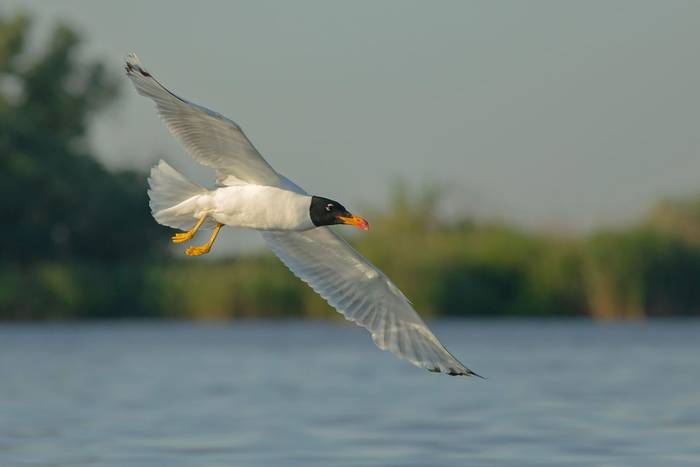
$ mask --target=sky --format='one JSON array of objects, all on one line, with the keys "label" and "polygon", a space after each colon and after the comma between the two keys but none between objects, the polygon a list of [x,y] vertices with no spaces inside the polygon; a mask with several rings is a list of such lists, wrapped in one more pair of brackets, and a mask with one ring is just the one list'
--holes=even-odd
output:
[{"label": "sky", "polygon": [[[401,178],[418,186],[429,182],[447,187],[446,203],[449,212],[508,220],[524,226],[582,230],[634,221],[660,198],[700,193],[700,56],[700,1],[493,1],[470,2],[352,1],[240,2],[78,1],[4,0],[0,12],[7,14],[23,9],[36,15],[37,43],[56,20],[66,20],[84,34],[84,57],[100,58],[119,73],[126,53],[134,50],[153,74],[175,93],[234,119],[275,168],[311,192],[338,200],[354,211],[386,205],[392,183]],[[213,176],[193,162],[166,131],[149,103],[131,89],[125,79],[121,102],[94,125],[94,147],[108,166],[147,168],[162,157],[200,182],[212,183]]]}]

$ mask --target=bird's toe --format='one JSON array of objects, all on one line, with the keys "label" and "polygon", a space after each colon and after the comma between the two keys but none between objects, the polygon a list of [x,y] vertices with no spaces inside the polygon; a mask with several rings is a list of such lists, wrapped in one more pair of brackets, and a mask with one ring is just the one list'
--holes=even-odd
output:
[{"label": "bird's toe", "polygon": [[182,233],[178,233],[172,236],[171,239],[172,242],[177,244],[185,242],[192,239],[193,235],[189,232],[184,232]]},{"label": "bird's toe", "polygon": [[198,246],[196,247],[190,247],[185,250],[185,253],[189,256],[198,256],[203,255],[209,252],[210,250],[208,247],[204,246]]}]

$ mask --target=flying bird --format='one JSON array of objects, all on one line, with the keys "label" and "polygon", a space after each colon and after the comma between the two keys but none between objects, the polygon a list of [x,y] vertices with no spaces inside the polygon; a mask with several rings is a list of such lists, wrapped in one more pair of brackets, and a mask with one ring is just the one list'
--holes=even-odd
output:
[{"label": "flying bird", "polygon": [[196,161],[215,170],[218,188],[210,191],[190,181],[163,160],[151,168],[148,193],[152,215],[158,223],[183,231],[172,236],[172,242],[181,243],[191,240],[199,230],[214,230],[205,245],[188,247],[184,253],[193,257],[209,253],[223,225],[258,230],[271,249],[292,272],[311,287],[347,319],[367,329],[377,346],[432,372],[441,372],[451,375],[479,376],[461,363],[443,346],[412,307],[411,303],[387,277],[327,226],[344,223],[367,231],[369,226],[366,220],[349,212],[341,203],[325,197],[313,196],[284,176],[275,171],[256,149],[237,124],[220,114],[181,98],[169,91],[144,67],[134,53],[128,55],[125,70],[138,93],[153,100],[158,113],[171,132]]}]

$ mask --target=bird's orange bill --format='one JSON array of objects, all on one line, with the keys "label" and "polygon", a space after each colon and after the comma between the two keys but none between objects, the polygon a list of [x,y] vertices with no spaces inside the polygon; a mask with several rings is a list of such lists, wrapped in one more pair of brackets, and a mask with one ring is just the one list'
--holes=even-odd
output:
[{"label": "bird's orange bill", "polygon": [[337,217],[343,224],[352,225],[360,229],[365,231],[369,230],[369,225],[366,220],[362,218],[357,216],[352,215],[349,217],[339,216]]}]

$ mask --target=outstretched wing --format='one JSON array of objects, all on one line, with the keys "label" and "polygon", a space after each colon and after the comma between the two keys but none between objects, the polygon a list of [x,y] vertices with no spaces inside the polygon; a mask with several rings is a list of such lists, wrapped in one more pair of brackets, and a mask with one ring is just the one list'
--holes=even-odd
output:
[{"label": "outstretched wing", "polygon": [[155,103],[159,114],[171,132],[190,153],[197,162],[216,169],[218,182],[225,185],[243,182],[274,186],[280,183],[280,177],[276,172],[264,159],[236,123],[218,113],[180,98],[161,85],[150,72],[145,69],[136,55],[132,53],[128,55],[125,68],[128,75],[139,94],[151,98]]},{"label": "outstretched wing", "polygon": [[442,372],[452,375],[477,375],[467,368],[448,352],[428,328],[399,289],[380,271],[331,230],[325,227],[302,232],[263,232],[262,235],[274,252],[294,274],[307,283],[332,306],[348,319],[367,329],[378,347],[387,350],[417,366],[436,372]]}]

